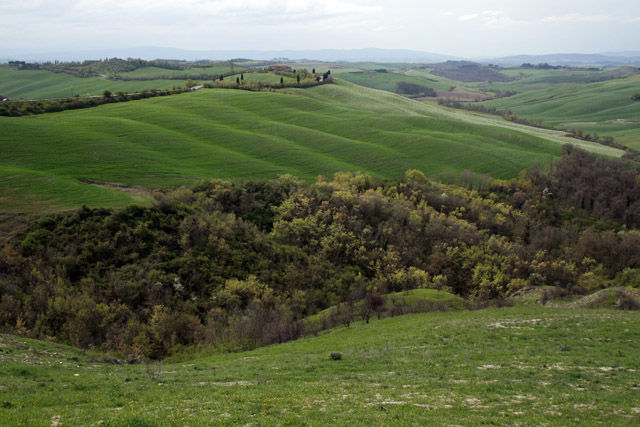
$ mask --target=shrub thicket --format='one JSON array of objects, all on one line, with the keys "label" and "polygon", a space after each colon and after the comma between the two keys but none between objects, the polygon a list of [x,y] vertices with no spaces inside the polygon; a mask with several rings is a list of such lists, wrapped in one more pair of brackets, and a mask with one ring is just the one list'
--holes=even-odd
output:
[{"label": "shrub thicket", "polygon": [[[44,215],[0,250],[0,328],[35,337],[48,337],[85,347],[99,346],[145,357],[162,357],[174,349],[203,343],[234,351],[289,340],[309,332],[304,317],[331,306],[338,306],[333,326],[377,313],[381,305],[378,295],[416,288],[443,289],[476,301],[499,300],[526,286],[554,285],[565,293],[585,293],[613,283],[633,283],[640,268],[640,172],[627,163],[601,158],[570,148],[549,174],[536,169],[523,172],[517,180],[486,182],[482,192],[430,181],[419,171],[409,171],[403,179],[381,180],[362,174],[339,173],[331,180],[318,179],[313,185],[287,175],[278,179],[243,182],[203,181],[189,188],[176,188],[157,195],[155,206],[115,210],[82,208],[74,212]],[[405,307],[393,304],[392,315],[405,313]]]}]

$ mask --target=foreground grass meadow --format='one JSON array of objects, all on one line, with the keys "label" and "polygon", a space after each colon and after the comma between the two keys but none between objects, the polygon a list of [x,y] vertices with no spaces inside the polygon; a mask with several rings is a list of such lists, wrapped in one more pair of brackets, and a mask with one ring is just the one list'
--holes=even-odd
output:
[{"label": "foreground grass meadow", "polygon": [[[113,365],[103,362],[99,355],[89,355],[68,347],[6,335],[0,336],[0,425],[109,425],[113,426],[214,425],[638,425],[640,413],[640,312],[519,307],[511,308],[409,315],[337,328],[319,336],[242,353],[212,356],[186,362],[143,365]],[[332,360],[329,353],[340,352],[342,360]]]}]

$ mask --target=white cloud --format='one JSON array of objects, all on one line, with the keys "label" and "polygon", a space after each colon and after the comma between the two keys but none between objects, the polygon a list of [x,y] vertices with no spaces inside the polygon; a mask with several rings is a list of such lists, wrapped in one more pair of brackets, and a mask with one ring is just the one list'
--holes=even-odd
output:
[{"label": "white cloud", "polygon": [[326,47],[328,31],[342,34],[352,36],[351,40],[370,33],[385,34],[384,28],[391,24],[382,12],[383,8],[380,2],[365,0],[183,0],[95,0],[0,0],[0,16],[7,17],[5,26],[0,27],[0,45],[15,47],[35,46],[39,49],[60,49],[126,46],[156,45],[173,47],[210,48],[214,45],[219,48],[270,48],[280,45],[284,47]]},{"label": "white cloud", "polygon": [[518,23],[519,22],[511,18],[507,12],[499,10],[486,10],[480,13],[475,13],[463,15],[458,18],[458,20],[463,21],[480,20],[484,27],[495,29],[501,29]]},{"label": "white cloud", "polygon": [[[439,1],[399,0],[395,2],[373,0],[0,0],[0,17],[5,18],[0,29],[0,48],[22,48],[68,50],[104,47],[162,46],[198,49],[289,49],[368,47],[407,48],[460,55],[485,55],[568,51],[585,52],[623,50],[636,50],[640,34],[640,0],[547,0],[525,1],[489,0],[465,0]],[[571,37],[566,37],[565,25],[573,25]]]},{"label": "white cloud", "polygon": [[462,21],[471,20],[478,18],[479,16],[479,15],[475,13],[473,14],[469,14],[461,16],[458,19]]},{"label": "white cloud", "polygon": [[339,0],[325,0],[321,1],[303,0],[182,0],[179,5],[173,0],[142,0],[130,1],[108,0],[77,0],[73,6],[74,11],[83,13],[99,15],[106,12],[113,16],[120,14],[142,18],[155,15],[169,16],[174,18],[178,16],[193,15],[200,17],[221,18],[252,18],[259,17],[263,19],[275,18],[280,20],[312,18],[321,18],[349,15],[360,15],[379,11],[381,7],[361,5],[349,1]]},{"label": "white cloud", "polygon": [[507,13],[503,11],[487,10],[482,13],[484,21],[484,25],[489,28],[504,28],[519,23],[511,18]]},{"label": "white cloud", "polygon": [[607,15],[585,15],[578,13],[568,13],[570,14],[548,16],[542,19],[541,22],[558,24],[575,23],[587,22],[591,23],[598,22],[603,22],[611,19],[611,17]]},{"label": "white cloud", "polygon": [[32,0],[10,1],[6,1],[0,0],[0,15],[15,15],[22,16],[26,15],[37,16],[45,16],[48,14],[58,15],[61,11],[68,9],[70,2],[66,2],[63,0],[52,0],[48,1],[42,0]]},{"label": "white cloud", "polygon": [[[253,39],[250,35],[262,31],[259,38],[267,31],[280,35],[303,31],[321,33],[328,29],[340,28],[347,32],[351,29],[358,32],[367,28],[379,28],[388,24],[378,17],[383,7],[360,0],[184,0],[178,3],[174,0],[30,0],[12,1],[0,0],[0,15],[16,15],[11,21],[16,28],[21,16],[29,16],[27,25],[35,32],[59,35],[73,33],[90,34],[103,40],[110,38],[121,38],[126,32],[141,43],[167,43],[159,40],[175,40],[189,34],[194,38],[208,38],[215,34],[219,41],[222,34],[232,35],[236,39]],[[151,42],[139,40],[152,38]],[[53,41],[55,35],[48,38]]]}]

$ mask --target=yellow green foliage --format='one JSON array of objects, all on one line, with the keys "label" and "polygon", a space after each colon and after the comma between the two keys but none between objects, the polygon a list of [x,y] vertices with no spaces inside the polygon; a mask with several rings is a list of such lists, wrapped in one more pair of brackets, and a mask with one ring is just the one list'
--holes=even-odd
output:
[{"label": "yellow green foliage", "polygon": [[[367,320],[377,312],[379,295],[420,289],[442,290],[479,303],[503,299],[525,288],[551,286],[565,294],[580,293],[612,285],[637,287],[640,268],[640,235],[624,199],[618,212],[630,221],[626,226],[594,217],[559,198],[550,178],[538,171],[525,173],[512,182],[499,182],[481,191],[433,182],[414,169],[401,179],[381,180],[362,173],[337,173],[333,179],[323,178],[308,184],[288,175],[276,180],[238,182],[204,181],[157,195],[154,207],[130,207],[118,210],[81,208],[77,211],[41,217],[0,251],[0,327],[23,334],[60,340],[84,347],[100,346],[144,357],[161,357],[182,346],[205,344],[228,350],[286,341],[317,331],[307,330],[301,319],[335,306],[335,321],[347,325],[359,314]],[[366,309],[357,309],[357,302],[370,301]],[[402,314],[403,307],[394,306],[391,313]],[[635,202],[629,192],[629,207]]]}]

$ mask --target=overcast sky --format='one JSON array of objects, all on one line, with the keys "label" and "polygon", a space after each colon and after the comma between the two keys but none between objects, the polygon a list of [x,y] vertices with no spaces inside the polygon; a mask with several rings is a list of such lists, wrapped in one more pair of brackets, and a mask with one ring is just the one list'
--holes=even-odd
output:
[{"label": "overcast sky", "polygon": [[339,48],[344,49],[372,47],[411,49],[466,57],[499,56],[512,54],[575,53],[640,50],[640,0],[347,0],[24,0],[0,0],[0,48],[17,48],[44,51],[58,51],[149,46],[171,47],[198,50],[220,50],[249,49],[262,50]]}]

